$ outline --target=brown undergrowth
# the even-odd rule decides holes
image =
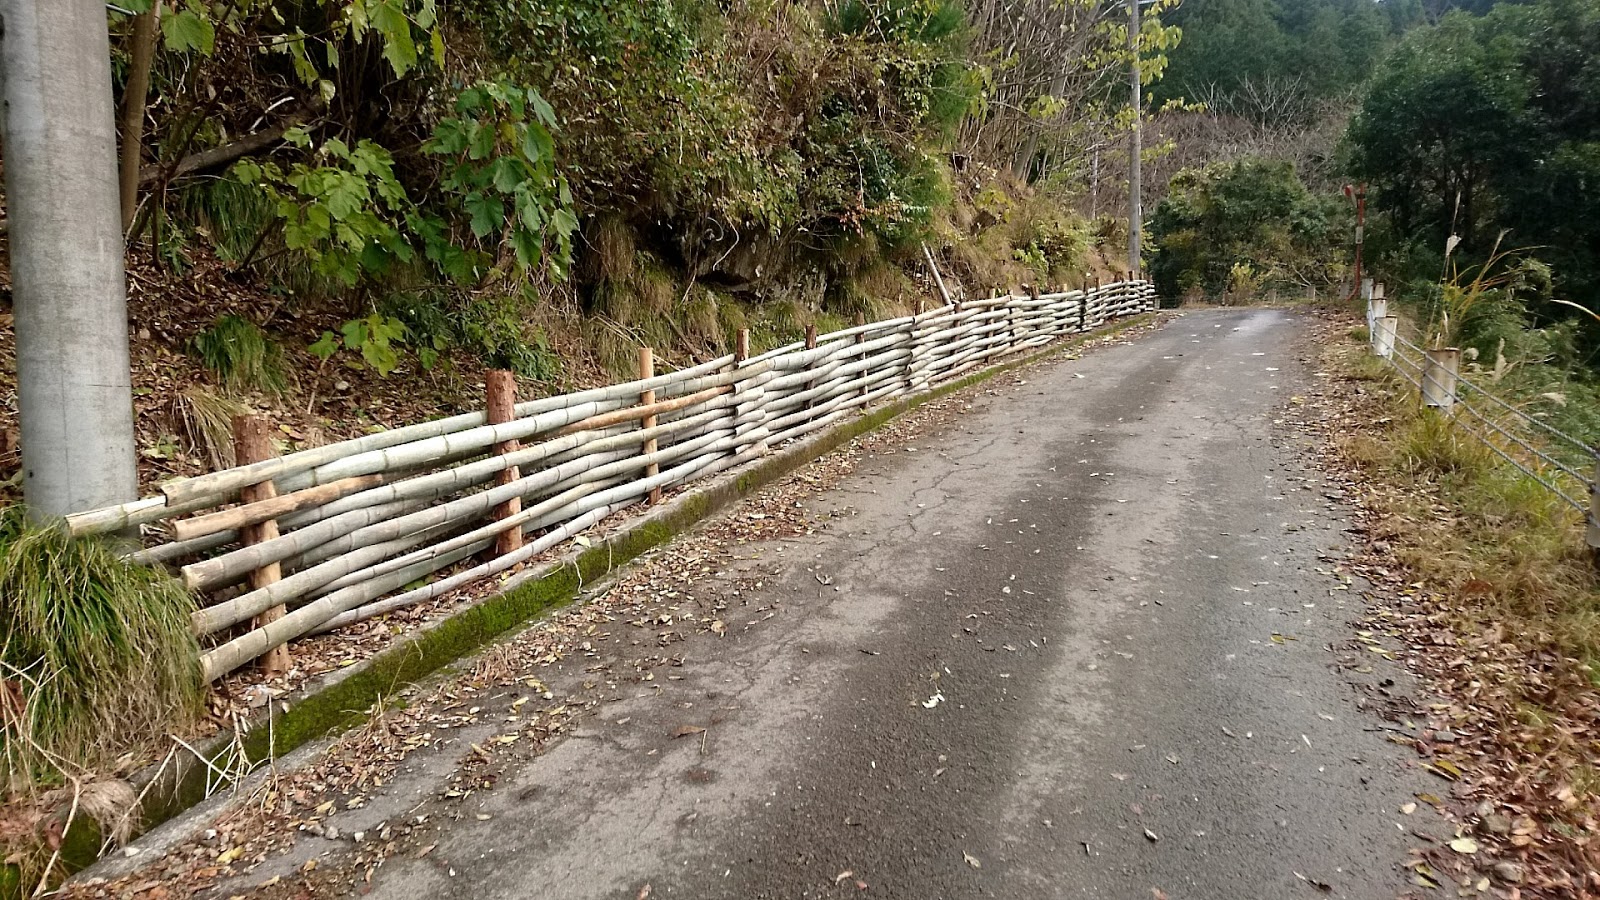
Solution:
[[[1501,461],[1489,449],[1436,412],[1419,408],[1414,389],[1368,353],[1349,314],[1340,312],[1319,321],[1316,358],[1327,388],[1311,398],[1326,439],[1322,448],[1330,471],[1345,471],[1367,544],[1352,559],[1352,572],[1368,579],[1375,604],[1368,626],[1394,635],[1411,646],[1407,660],[1447,702],[1431,704],[1431,724],[1414,743],[1424,765],[1451,785],[1449,807],[1460,815],[1457,839],[1419,847],[1410,864],[1416,885],[1464,895],[1518,898],[1588,898],[1600,895],[1600,843],[1596,842],[1600,795],[1600,704],[1596,699],[1596,665],[1600,660],[1600,584],[1583,539],[1582,516],[1537,482]]]

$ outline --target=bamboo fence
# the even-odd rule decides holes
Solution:
[[[970,301],[808,338],[753,357],[741,352],[671,373],[655,375],[649,353],[641,353],[639,380],[515,404],[506,378],[492,375],[486,411],[458,415],[265,459],[161,485],[157,496],[67,516],[66,526],[74,536],[140,529],[144,545],[128,555],[135,562],[169,566],[202,599],[192,625],[202,640],[204,673],[212,681],[256,659],[283,665],[281,648],[295,640],[417,604],[518,567],[626,507],[658,500],[662,492],[757,459],[769,450],[823,430],[875,403],[916,394],[1071,334],[1091,331],[1111,320],[1155,308],[1154,288],[1146,281],[1123,281],[1087,289]]]

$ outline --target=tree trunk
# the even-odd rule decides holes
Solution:
[[[116,132],[106,15],[103,0],[0,0],[0,119],[4,133],[6,198],[9,216],[25,498],[32,516],[44,518],[121,503],[138,496],[122,235],[119,227]]]
[[[122,105],[122,141],[119,185],[122,229],[126,236],[136,214],[143,145],[143,131],[151,71],[154,58],[162,0],[154,0],[150,10],[135,17],[130,47],[131,59]]]

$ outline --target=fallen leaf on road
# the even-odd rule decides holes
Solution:
[[[963,856],[966,863],[971,867],[975,869],[981,869],[981,862],[975,857],[963,851]]]
[[[700,726],[690,725],[685,725],[680,727],[671,735],[674,739],[705,732],[706,728]]]
[[[1301,880],[1306,882],[1318,890],[1324,893],[1330,893],[1334,890],[1331,884],[1312,878],[1306,876],[1298,872],[1294,872],[1294,875]]]
[[[1405,815],[1411,815],[1415,810],[1418,805],[1414,802],[1407,802],[1400,807],[1400,812]]]
[[[651,885],[648,883],[642,886],[636,897],[636,900],[647,900],[651,892]]]
[[[1459,780],[1464,774],[1458,766],[1449,760],[1445,759],[1439,759],[1424,767],[1452,781]]]
[[[1479,851],[1479,845],[1472,837],[1460,837],[1453,840],[1449,843],[1450,848],[1458,853],[1471,855]]]

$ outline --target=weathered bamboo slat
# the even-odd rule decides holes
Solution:
[[[716,438],[712,435],[662,450],[647,458],[620,451],[600,466],[593,455],[541,471],[500,486],[356,529],[317,548],[325,554],[341,554],[296,573],[277,583],[197,611],[192,616],[197,633],[209,633],[236,624],[268,607],[291,601],[337,579],[378,562],[395,553],[411,548],[438,530],[466,520],[478,519],[506,500],[525,497],[539,490],[551,489],[572,477],[591,479],[608,475],[614,466],[636,467],[677,458]],[[521,513],[501,521],[521,521]]]
[[[164,496],[154,496],[111,507],[72,514],[65,517],[64,522],[69,534],[75,536],[113,532],[148,524],[216,505],[216,501],[210,498],[202,498],[181,504],[170,504]]]
[[[388,559],[374,566],[349,573],[324,585],[311,593],[313,598],[402,569],[412,570],[421,563],[441,559],[459,549],[470,546],[485,547],[505,531],[514,531],[519,534],[549,524],[547,520],[567,517],[578,500],[619,482],[617,478],[578,484],[518,512],[514,518],[508,518],[458,534],[446,541]]]
[[[337,510],[337,514],[283,536],[276,541],[260,544],[188,566],[181,572],[187,585],[198,591],[226,585],[266,561],[291,559],[306,553],[311,548],[389,518],[416,510],[413,502],[399,507],[394,501],[433,500],[488,481],[509,465],[526,466],[559,458],[561,454],[581,451],[589,444],[601,443],[607,449],[623,445],[619,442],[602,443],[608,440],[607,432],[600,430],[577,433],[526,447],[500,457],[491,457],[428,475],[386,485],[338,500],[323,509]],[[658,436],[680,430],[684,426],[673,424],[658,427]],[[352,516],[344,513],[376,508],[376,512],[363,516]]]
[[[365,583],[351,586],[318,599],[295,610],[264,628],[253,630],[213,649],[201,658],[206,680],[214,680],[246,661],[309,632],[325,621],[418,577],[408,570],[385,574]],[[621,490],[635,496],[646,493],[658,481],[665,484],[682,475],[681,469],[693,470],[701,460],[710,461],[718,454],[714,451],[690,463],[664,472],[652,479],[642,479],[612,490]],[[482,572],[477,577],[511,567],[547,547],[535,540],[512,553],[478,567]],[[605,496],[612,491],[604,491],[582,502],[603,505]],[[469,554],[459,549],[462,558]]]
[[[381,485],[384,479],[382,475],[367,475],[343,480],[204,515],[173,521],[171,527],[176,541],[186,541],[220,532],[235,530],[316,506],[320,506],[347,495]]]
[[[474,412],[412,425],[306,450],[250,466],[243,466],[165,484],[160,487],[169,506],[210,496],[222,503],[243,486],[314,469],[322,465],[408,444],[423,442],[482,427],[486,421],[486,413]],[[717,370],[727,364],[725,358],[653,378],[648,383],[632,382],[519,403],[514,409],[519,420],[571,409],[590,403],[611,407],[644,389],[658,389]]]

